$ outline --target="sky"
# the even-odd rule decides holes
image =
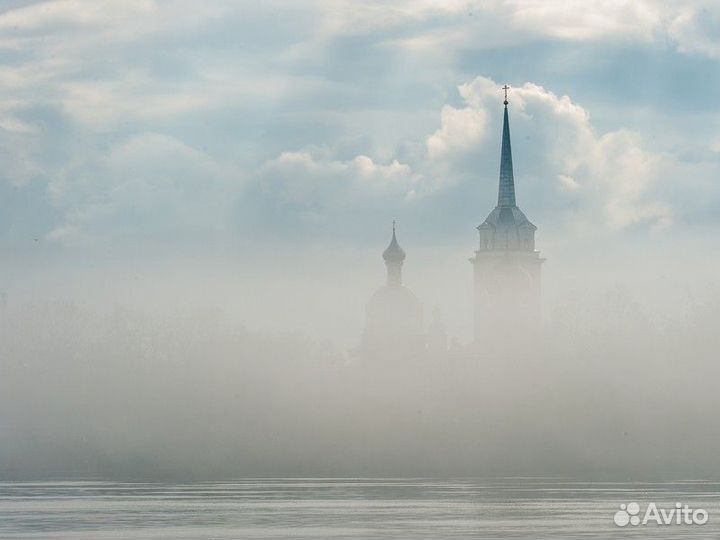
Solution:
[[[400,242],[409,254],[406,271],[426,305],[460,298],[471,289],[468,258],[477,245],[476,227],[494,206],[497,194],[503,84],[509,84],[510,118],[518,204],[538,227],[538,246],[548,258],[548,283],[584,278],[573,262],[613,252],[604,273],[642,245],[672,256],[656,264],[667,267],[675,260],[692,261],[711,252],[720,224],[720,11],[714,2],[509,0],[480,2],[445,0],[256,2],[117,0],[3,1],[0,16],[0,250],[6,291],[19,296],[37,290],[79,298],[95,282],[97,289],[142,298],[160,282],[176,284],[165,292],[176,299],[186,287],[173,279],[182,271],[204,282],[202,295],[221,302],[228,290],[203,261],[223,261],[224,272],[244,281],[247,306],[262,305],[270,288],[284,295],[302,294],[300,283],[323,283],[329,291],[340,291],[350,278],[343,271],[356,270],[358,291],[343,307],[355,313],[347,326],[361,323],[363,302],[384,276],[379,255],[389,239],[391,220],[397,218]],[[440,261],[464,287],[443,288],[426,275]],[[128,284],[143,280],[143,269],[155,265],[144,290]],[[302,326],[300,313],[285,326]]]

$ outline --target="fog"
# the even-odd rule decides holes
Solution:
[[[378,233],[377,248],[255,251],[252,256],[207,254],[195,258],[57,259],[49,265],[6,263],[0,323],[0,468],[3,477],[228,478],[254,476],[557,476],[599,479],[675,479],[720,477],[716,456],[720,447],[717,351],[720,344],[720,282],[714,279],[710,243],[659,237],[653,233],[583,248],[554,236],[540,239],[544,257],[542,332],[531,339],[510,331],[496,343],[471,347],[472,275],[467,259],[474,237],[456,246],[423,245],[408,226],[403,245],[408,250],[404,281],[422,301],[425,325],[435,304],[440,307],[453,347],[446,353],[358,355],[366,302],[385,277],[380,254],[388,238]],[[671,248],[684,245],[682,258]]]

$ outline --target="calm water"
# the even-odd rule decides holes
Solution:
[[[392,479],[257,479],[240,481],[184,484],[168,483],[118,483],[95,481],[53,482],[0,482],[0,538],[145,539],[231,539],[336,538],[368,539],[405,538],[410,539],[499,538],[720,538],[720,483],[686,482],[666,484],[590,483],[535,479],[461,480]],[[678,501],[709,511],[710,521],[705,525],[645,526],[618,528],[611,519],[621,503],[637,501],[644,507],[650,501],[669,509]]]

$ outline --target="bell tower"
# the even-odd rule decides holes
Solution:
[[[538,228],[531,223],[517,205],[515,190],[508,113],[507,84],[502,88],[505,92],[500,168],[497,205],[478,228],[479,234],[479,248],[470,260],[474,268],[474,337],[477,344],[493,342],[499,339],[523,339],[516,330],[537,327],[540,319],[540,300],[541,266],[544,261],[535,247],[535,232]]]

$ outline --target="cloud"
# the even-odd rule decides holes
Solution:
[[[511,0],[504,6],[508,9],[514,28],[519,31],[530,31],[537,34],[569,41],[586,41],[616,37],[636,39],[647,41],[652,39],[662,17],[662,9],[660,3],[643,0],[628,1],[624,0],[604,0],[589,2],[581,0]]]
[[[322,34],[326,39],[339,35],[353,35],[397,29],[412,23],[420,23],[437,18],[446,18],[465,15],[472,7],[473,3],[466,0],[400,0],[393,2],[385,2],[381,1],[360,3],[350,0],[315,2],[315,9],[322,14]],[[331,5],[333,9],[326,9]]]
[[[580,185],[576,182],[574,178],[570,176],[562,174],[558,174],[559,187],[561,190],[570,191],[575,191],[580,189]]]
[[[16,110],[11,105],[4,108],[0,106],[0,161],[3,165],[0,171],[0,183],[5,183],[16,186],[21,186],[42,174],[43,170],[37,156],[39,149],[37,135],[40,127],[19,117]]]
[[[241,175],[226,165],[220,164],[207,155],[169,136],[153,133],[145,133],[133,137],[111,148],[108,152],[76,164],[57,177],[48,187],[55,205],[62,210],[64,218],[47,235],[48,239],[69,244],[94,244],[111,240],[178,241],[210,240],[226,228],[232,199],[243,189]]]
[[[702,54],[716,59],[720,57],[720,17],[714,4],[704,3],[692,6],[680,6],[677,13],[670,22],[668,31],[671,38],[675,41],[680,52],[688,54]]]
[[[475,109],[468,107],[459,110],[446,104],[441,111],[441,128],[428,138],[427,143],[428,150],[431,158],[437,158],[453,151],[466,151],[478,145],[487,134],[487,112],[482,109]]]
[[[53,0],[36,2],[0,12],[0,28],[7,32],[0,44],[9,48],[18,43],[33,44],[42,49],[53,46],[61,46],[63,51],[77,50],[77,46],[83,43],[99,41],[102,37],[110,42],[120,40],[133,40],[142,35],[153,34],[153,24],[156,32],[165,32],[170,29],[183,28],[187,29],[212,17],[218,17],[227,12],[228,4],[221,1],[214,6],[197,6],[186,0],[181,0],[171,3],[158,2],[154,0],[97,0],[91,4],[78,0]]]
[[[238,8],[237,3],[220,1],[202,5],[184,0],[175,2],[98,0],[90,6],[76,0],[60,0],[19,7],[0,13],[0,49],[6,52],[4,65],[0,67],[0,81],[6,90],[0,105],[13,101],[29,106],[41,103],[61,106],[72,119],[95,130],[108,131],[131,122],[151,122],[244,103],[267,103],[313,87],[313,79],[267,68],[275,53],[288,51],[288,44],[266,37],[267,47],[260,55],[249,42],[259,35],[260,19],[283,16],[267,7],[249,12]]]
[[[268,161],[251,174],[243,174],[230,163],[220,161],[174,138],[158,133],[142,133],[114,145],[107,151],[77,162],[56,176],[49,185],[48,190],[53,204],[60,212],[61,218],[45,235],[46,239],[68,246],[97,247],[109,242],[115,245],[130,245],[134,242],[150,246],[162,241],[165,245],[220,242],[246,242],[266,232],[294,231],[294,236],[312,228],[353,221],[361,226],[369,213],[380,211],[391,215],[412,197],[421,177],[407,165],[394,160],[382,165],[364,154],[345,160],[331,159],[326,152],[287,151]]]
[[[717,57],[720,46],[719,24],[714,4],[706,0],[671,2],[660,0],[601,0],[590,2],[579,0],[486,0],[482,1],[366,3],[324,13],[323,40],[328,41],[339,35],[358,35],[381,34],[385,43],[399,47],[409,53],[438,57],[454,51],[526,44],[540,41],[587,42],[621,42],[662,43],[669,39],[675,43],[679,52]]]
[[[341,7],[325,12],[324,33],[326,37],[339,34],[357,34],[393,30],[409,26],[420,31],[429,29],[431,34],[443,27],[455,27],[459,23],[465,23],[466,30],[461,31],[465,39],[470,39],[471,29],[481,25],[490,30],[499,23],[518,40],[536,39],[540,36],[566,40],[591,40],[610,37],[624,37],[648,40],[652,38],[655,30],[661,23],[664,12],[668,9],[663,3],[650,0],[603,0],[592,2],[585,2],[581,0],[458,0],[409,2],[404,0],[395,2],[365,2],[360,5],[353,2],[340,2]],[[491,37],[500,39],[500,34],[493,33]],[[326,8],[327,3],[315,4]],[[448,32],[445,37],[453,39]]]
[[[297,226],[301,227],[314,226],[324,223],[352,220],[364,220],[370,211],[397,209],[414,196],[416,187],[422,178],[408,166],[395,159],[386,164],[377,163],[367,155],[360,155],[348,160],[340,160],[315,155],[306,151],[288,151],[265,163],[256,174],[255,180],[257,189],[255,193],[265,210],[260,217],[282,217],[279,221],[275,219],[274,226],[279,227]]]

